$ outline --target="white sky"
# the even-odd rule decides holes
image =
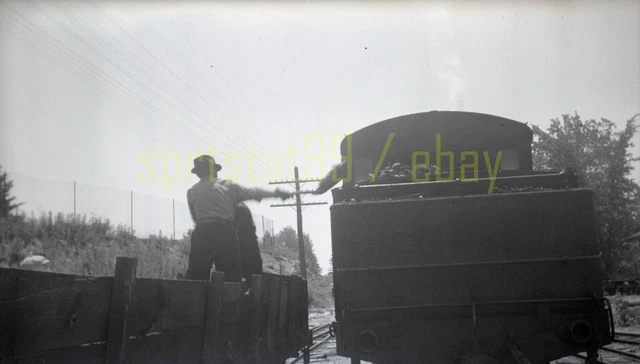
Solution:
[[[331,146],[333,136],[355,131],[374,122],[409,113],[437,110],[460,110],[493,114],[547,128],[550,119],[576,111],[585,119],[605,117],[620,125],[640,111],[640,2],[518,2],[518,6],[503,2],[408,2],[391,5],[380,2],[228,2],[39,2],[1,1],[0,6],[0,164],[11,174],[110,187],[122,191],[85,188],[99,200],[91,209],[97,216],[128,208],[128,191],[182,201],[194,179],[188,179],[193,153],[212,153],[224,167],[221,176],[265,187],[264,166],[277,161],[267,153],[282,153],[283,176],[272,169],[270,179],[292,179],[292,165],[288,153],[293,149],[303,177],[321,177],[338,158],[338,145]],[[15,182],[23,181],[21,200],[28,200],[33,208],[44,207],[69,211],[68,201],[58,196],[69,184],[19,177]],[[329,205],[308,207],[304,212],[304,228],[314,242],[321,265],[327,269],[331,246]],[[258,220],[261,214],[274,220],[276,231],[287,225],[296,226],[294,209],[268,207],[273,200],[250,205]],[[136,219],[145,219],[163,208],[137,200]],[[156,153],[156,159],[146,158],[157,174],[156,182],[141,181],[151,173],[139,161],[143,152]],[[253,181],[249,175],[249,150],[256,149]],[[163,153],[168,153],[165,174],[170,181],[162,183]],[[237,153],[234,163],[224,158],[224,152]],[[307,201],[331,201],[330,193]],[[178,204],[183,221],[186,213],[184,204]],[[324,165],[311,157],[323,156]]]

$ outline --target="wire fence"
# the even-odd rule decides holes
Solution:
[[[70,214],[108,220],[115,226],[124,226],[130,230],[132,234],[139,238],[144,238],[153,235],[161,235],[175,239],[179,239],[193,227],[193,222],[186,202],[174,199],[161,198],[132,191],[66,181],[53,180],[17,174],[9,174],[9,179],[13,181],[12,195],[16,197],[16,202],[23,203],[18,210],[24,213],[38,215],[51,212],[56,213]],[[261,215],[253,215],[258,236],[262,238],[265,232],[273,233],[273,220]]]

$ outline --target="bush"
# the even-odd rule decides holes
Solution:
[[[175,278],[178,273],[186,271],[189,250],[190,234],[185,234],[181,240],[172,240],[163,236],[154,236],[144,239],[137,239],[126,226],[113,226],[110,221],[96,218],[87,219],[86,215],[77,216],[60,214],[43,213],[39,217],[22,215],[10,216],[5,219],[0,219],[0,259],[15,263],[30,254],[43,254],[51,261],[49,270],[61,273],[105,276],[114,275],[116,257],[122,256],[139,258],[137,277],[160,278]]]
[[[637,316],[637,313],[634,313],[631,305],[629,301],[620,295],[616,295],[613,300],[612,307],[614,315],[614,322],[616,327],[626,327],[635,325],[640,324],[640,317]]]

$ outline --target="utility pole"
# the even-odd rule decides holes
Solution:
[[[74,180],[73,185],[73,200],[74,218],[74,222],[76,222],[76,183]]]
[[[296,191],[296,204],[281,204],[271,205],[271,207],[296,207],[297,215],[297,225],[298,239],[299,255],[301,275],[306,280],[307,278],[305,252],[305,248],[302,224],[302,206],[313,205],[321,205],[328,204],[325,202],[320,202],[302,203],[300,195],[312,193],[312,191],[301,191],[300,187],[300,183],[315,182],[321,181],[321,179],[307,180],[299,180],[298,166],[294,168],[295,181],[283,181],[271,182],[268,184],[294,184]]]
[[[131,191],[130,196],[130,201],[131,205],[130,206],[131,213],[130,220],[131,218],[130,225],[131,223],[130,231],[132,236],[133,234],[133,191]]]
[[[176,240],[175,220],[175,199],[172,199],[172,208],[173,226],[173,240]]]

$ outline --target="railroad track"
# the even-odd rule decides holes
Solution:
[[[314,342],[308,349],[308,354],[307,361],[305,361],[305,353],[301,352],[299,356],[288,364],[299,363],[343,362],[348,363],[348,359],[336,357],[336,347],[332,324],[326,324],[310,328]],[[600,349],[600,361],[604,364],[616,364],[640,362],[640,334],[620,332],[616,332],[613,344],[604,347]],[[554,362],[557,364],[563,364],[584,363],[586,360],[586,354],[575,354],[572,359],[566,358]]]
[[[330,323],[322,323],[322,320],[313,320],[319,324],[309,328],[312,338],[312,345],[308,347],[308,354],[302,351],[297,358],[287,362],[288,364],[299,363],[350,363],[349,359],[338,357],[336,353],[336,344],[332,324]],[[628,332],[620,332],[616,331],[614,338],[613,343],[600,349],[599,353],[601,363],[606,364],[640,363],[640,334]],[[581,353],[571,357],[563,358],[553,362],[555,364],[580,364],[585,363],[586,357],[586,353]]]
[[[615,332],[613,343],[600,349],[600,359],[602,363],[609,364],[640,362],[640,334],[624,332]],[[576,363],[581,363],[587,360],[585,354],[577,354],[573,356],[583,361],[576,361]],[[558,362],[561,363],[570,363],[568,362]]]
[[[309,333],[312,338],[311,345],[304,349],[299,356],[287,363],[292,364],[300,362],[311,363],[321,361],[326,361],[331,356],[336,356],[335,349],[335,340],[334,327],[333,322],[309,328]]]

